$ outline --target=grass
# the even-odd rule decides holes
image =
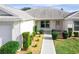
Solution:
[[[79,39],[57,39],[59,40],[54,40],[55,47],[57,55],[58,54],[78,54],[79,52]]]

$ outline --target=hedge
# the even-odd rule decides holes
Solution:
[[[28,48],[28,41],[25,39],[23,39],[23,47],[24,49]]]
[[[37,27],[36,24],[33,28],[33,32],[37,33]]]
[[[63,39],[67,39],[68,35],[67,31],[65,31],[62,33]]]
[[[30,32],[27,32],[27,34],[28,46],[32,45],[31,44],[31,41]]]
[[[19,48],[19,43],[16,41],[10,41],[8,42],[2,46],[1,46],[0,50],[0,54],[15,54],[16,52]]]
[[[79,33],[78,32],[74,32],[74,37],[78,37]]]
[[[23,48],[27,48],[31,45],[31,41],[30,32],[24,32],[22,33],[23,39]]]
[[[32,32],[32,33],[33,38],[36,34],[35,32]]]
[[[52,33],[52,39],[55,40],[56,40],[58,36],[58,32],[54,31]]]
[[[72,35],[72,28],[68,28],[68,36],[71,37]]]

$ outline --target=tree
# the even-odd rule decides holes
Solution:
[[[25,7],[21,9],[21,10],[25,11],[31,9],[30,7]]]

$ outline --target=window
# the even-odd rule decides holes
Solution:
[[[79,21],[74,21],[74,29],[75,31],[79,31]]]
[[[50,22],[47,20],[45,21],[41,21],[41,28],[49,28],[49,26]]]
[[[60,25],[60,21],[57,20],[56,23],[56,25]]]

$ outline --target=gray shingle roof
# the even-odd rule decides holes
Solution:
[[[70,13],[68,12],[67,12],[53,8],[35,8],[33,9],[27,10],[26,13],[27,13],[36,19],[62,19],[68,15]]]
[[[72,14],[65,18],[66,19],[79,19],[79,11],[76,11],[72,13]]]
[[[0,16],[13,16],[13,15],[6,12],[2,10],[0,10]]]

